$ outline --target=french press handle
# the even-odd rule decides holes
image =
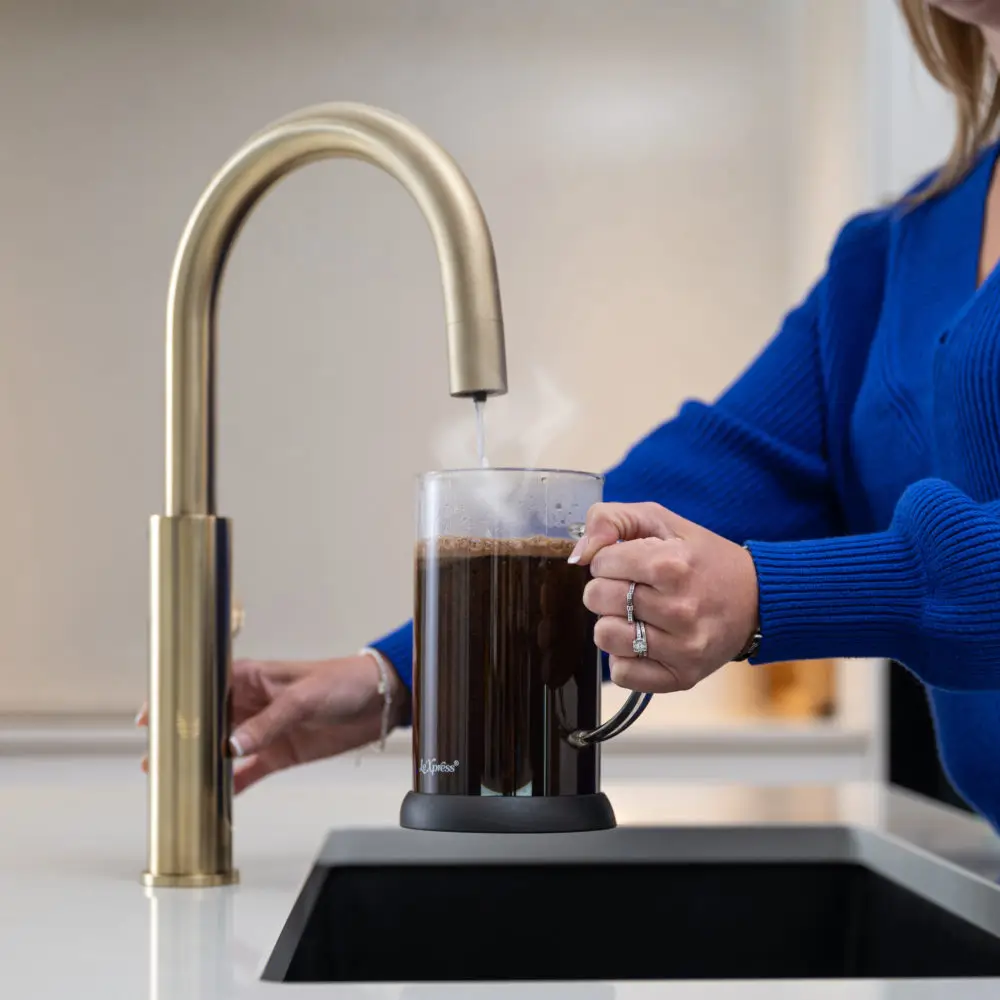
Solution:
[[[619,711],[608,721],[591,730],[576,730],[568,736],[569,745],[579,748],[601,743],[618,735],[630,727],[639,717],[647,707],[652,697],[652,693],[632,692]],[[585,524],[579,523],[569,525],[568,532],[573,539],[578,540],[584,534]],[[598,666],[600,666],[600,657],[598,653]]]
[[[623,706],[612,718],[592,730],[576,730],[568,736],[569,745],[580,748],[600,743],[615,737],[630,727],[644,711],[652,698],[652,693],[634,692],[629,695]]]

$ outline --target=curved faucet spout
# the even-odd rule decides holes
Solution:
[[[490,234],[477,198],[458,167],[445,151],[408,122],[384,111],[355,104],[330,104],[301,110],[258,133],[222,168],[201,197],[184,231],[171,274],[167,320],[166,512],[151,519],[148,864],[142,880],[150,887],[201,887],[226,885],[236,880],[231,841],[232,762],[228,753],[232,606],[230,523],[215,510],[215,439],[216,319],[219,291],[228,254],[251,209],[274,183],[298,166],[323,158],[350,157],[376,165],[398,179],[414,198],[429,223],[439,257],[445,299],[451,394],[478,399],[506,392],[505,347],[495,264]]]
[[[279,120],[255,136],[225,164],[201,197],[186,227],[174,263],[168,301],[166,514],[215,514],[214,394],[215,322],[219,289],[230,249],[249,213],[272,185],[297,167],[324,158],[349,157],[371,163],[395,177],[411,194],[427,219],[437,250],[444,289],[451,395],[486,397],[506,392],[506,364],[500,299],[491,236],[477,197],[454,160],[438,145],[406,120],[382,110],[343,102],[307,108]]]

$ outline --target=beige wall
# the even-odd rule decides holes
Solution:
[[[493,460],[602,468],[688,394],[713,395],[735,374],[772,330],[799,279],[790,259],[796,151],[789,126],[799,112],[790,97],[803,40],[785,17],[788,0],[451,2],[370,0],[71,2],[0,3],[0,498],[0,710],[128,710],[144,692],[147,571],[146,523],[162,506],[163,311],[171,256],[187,214],[212,172],[243,139],[274,116],[321,99],[355,99],[389,107],[417,121],[456,155],[479,193],[494,231],[507,319],[511,396],[489,406]],[[313,167],[278,187],[242,235],[226,281],[221,315],[220,512],[234,517],[236,588],[249,614],[239,653],[306,656],[350,650],[408,613],[413,475],[428,466],[466,461],[472,440],[472,407],[447,398],[441,298],[430,239],[416,209],[390,180],[363,166],[339,163]]]

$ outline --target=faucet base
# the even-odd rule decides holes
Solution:
[[[226,884],[234,880],[231,848],[232,760],[226,748],[229,736],[231,596],[230,523],[222,517],[184,514],[151,519],[151,560],[148,835],[145,884],[196,887]]]
[[[239,880],[239,873],[236,868],[225,872],[208,874],[192,874],[188,875],[174,874],[154,874],[147,871],[142,874],[142,884],[149,888],[205,888],[218,887],[237,884]]]

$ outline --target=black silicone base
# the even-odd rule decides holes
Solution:
[[[615,814],[605,793],[582,795],[550,796],[472,796],[425,794],[411,791],[405,797],[401,808],[400,823],[402,827],[415,830],[484,833],[561,833],[613,829],[616,825]]]

